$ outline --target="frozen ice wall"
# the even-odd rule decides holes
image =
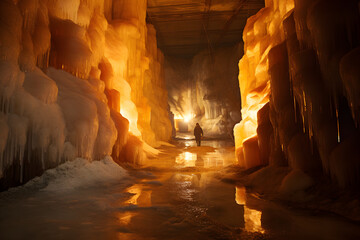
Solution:
[[[171,94],[170,102],[171,110],[175,115],[175,118],[186,119],[192,119],[188,122],[190,131],[195,127],[195,123],[199,122],[204,131],[206,136],[221,136],[232,137],[232,129],[235,123],[240,120],[240,97],[237,79],[238,72],[237,63],[242,53],[242,45],[236,45],[231,47],[225,47],[219,48],[211,52],[207,51],[201,52],[191,59],[172,61],[167,70],[167,75],[168,89]]]
[[[257,113],[269,100],[270,89],[269,58],[269,51],[284,40],[282,20],[285,14],[293,8],[293,1],[266,1],[265,8],[261,9],[257,14],[249,18],[243,32],[244,50],[244,55],[239,63],[239,82],[241,94],[241,106],[242,121],[234,127],[234,131],[236,150],[236,154],[240,164],[245,167],[250,167],[262,164],[258,151],[256,131],[257,127]]]
[[[121,76],[128,84],[127,88],[131,87],[131,92],[126,93],[127,99],[120,97],[121,113],[130,120],[130,131],[137,136],[141,135],[143,140],[152,146],[156,146],[158,141],[169,141],[171,134],[171,124],[168,116],[167,105],[164,105],[164,101],[167,97],[167,92],[164,87],[163,62],[163,54],[157,49],[156,32],[152,25],[145,24],[147,0],[135,1],[126,0],[124,1],[113,1],[113,25],[115,29],[127,51],[127,56],[126,67],[122,69]],[[118,91],[123,91],[121,84]],[[111,47],[108,54],[112,54]]]
[[[360,155],[358,144],[360,137],[358,125],[359,121],[359,72],[356,64],[359,59],[360,32],[359,23],[359,9],[356,1],[325,0],[311,1],[297,0],[293,1],[266,1],[266,7],[255,16],[249,19],[244,32],[245,56],[240,62],[240,86],[242,93],[243,121],[235,127],[237,154],[239,161],[245,168],[263,164],[280,165],[288,165],[293,169],[297,169],[310,174],[324,174],[343,187],[356,186],[360,181]],[[258,101],[258,93],[266,89],[257,87],[261,75],[268,88],[263,101]],[[271,38],[271,25],[277,30],[276,39],[272,39],[264,48],[261,39]],[[249,61],[250,54],[253,59],[266,59],[264,68],[259,68],[258,61]],[[251,38],[259,29],[263,29],[265,36]],[[262,53],[262,49],[268,49],[266,56]],[[250,109],[254,109],[254,116],[250,116]],[[254,80],[246,82],[243,77],[243,72],[245,78]],[[266,26],[266,28],[256,28],[261,25]],[[279,16],[275,25],[272,22]],[[251,121],[245,121],[248,116]],[[255,50],[250,47],[258,46]]]
[[[168,93],[163,89],[166,89],[164,67],[164,56],[162,52],[157,48],[156,33],[155,29],[152,25],[148,24],[147,27],[147,35],[146,42],[147,56],[149,60],[149,68],[145,71],[144,88],[143,86],[144,95],[147,99],[150,110],[150,116],[146,115],[148,117],[144,124],[148,125],[150,123],[151,130],[155,133],[155,138],[156,142],[161,141],[169,141],[172,134],[172,125],[169,116]]]
[[[193,107],[195,115],[195,120],[199,122],[207,135],[222,135],[228,137],[232,137],[232,130],[235,124],[240,118],[240,94],[237,80],[238,70],[236,64],[242,54],[242,44],[238,44],[231,47],[225,47],[217,49],[211,52],[207,51],[202,52],[194,57],[191,69],[192,80],[195,84],[195,95],[193,103]],[[192,130],[196,122],[193,122]]]
[[[183,58],[185,59],[167,57],[164,64],[164,68],[166,83],[169,95],[168,100],[170,107],[171,112],[174,114],[174,118],[178,119],[182,119],[188,116],[192,115],[191,91],[193,88],[193,83],[191,80],[190,69],[192,62],[192,58]]]
[[[63,162],[79,157],[91,160],[101,159],[110,154],[117,160],[140,163],[146,155],[142,145],[149,144],[153,146],[160,140],[169,140],[171,133],[170,121],[167,114],[168,108],[163,101],[168,97],[164,85],[162,53],[157,49],[155,31],[152,26],[146,24],[146,0],[140,0],[70,0],[21,0],[17,1],[5,0],[0,2],[0,177],[1,189],[24,182],[41,173],[46,169],[54,167]]]

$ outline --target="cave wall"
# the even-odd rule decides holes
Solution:
[[[46,170],[66,161],[79,157],[91,160],[101,159],[107,155],[112,155],[116,160],[140,163],[146,156],[143,145],[156,145],[158,141],[168,141],[171,135],[171,124],[168,118],[167,93],[164,82],[163,55],[157,48],[155,29],[146,23],[146,0],[107,0],[99,1],[77,0],[73,1],[45,0],[5,0],[0,2],[0,167],[0,181],[1,189],[23,183]]]
[[[238,73],[237,62],[242,54],[242,44],[225,47],[220,47],[211,51],[203,51],[194,56],[192,59],[176,60],[170,60],[166,65],[166,80],[170,94],[169,103],[172,111],[175,115],[175,118],[192,118],[189,122],[189,129],[191,130],[195,127],[195,123],[199,122],[204,131],[206,136],[217,136],[232,137],[232,129],[236,122],[240,121],[240,96],[237,78]]]
[[[360,183],[359,118],[359,86],[360,80],[358,68],[360,39],[359,16],[359,9],[357,1],[320,0],[316,1],[296,1],[266,1],[266,7],[259,11],[257,15],[249,19],[244,32],[245,55],[239,64],[240,70],[239,78],[243,104],[243,121],[235,127],[237,155],[240,164],[247,168],[259,165],[285,166],[318,176],[325,175],[342,187],[356,186]],[[262,39],[272,38],[271,30],[274,26],[277,31],[276,38],[263,45]],[[258,59],[264,63],[263,72],[259,71]],[[275,24],[272,19],[274,14],[280,18]],[[260,95],[262,101],[246,102],[248,100],[260,99]],[[263,80],[263,86],[258,88],[259,80]],[[242,75],[248,79],[254,79],[247,83]],[[266,85],[270,89],[263,94]]]

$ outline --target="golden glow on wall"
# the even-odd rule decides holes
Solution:
[[[138,114],[136,107],[134,103],[130,101],[128,101],[120,110],[121,115],[125,117],[125,118],[129,120],[129,130],[133,135],[137,136],[141,136],[141,132],[139,130],[137,126]]]
[[[242,121],[234,127],[235,144],[237,151],[237,156],[238,160],[242,159],[239,163],[244,166],[252,166],[255,165],[245,161],[253,161],[243,157],[243,143],[249,139],[256,136],[257,124],[257,112],[269,101],[270,87],[269,65],[268,54],[272,47],[276,46],[284,40],[282,21],[285,15],[294,8],[294,0],[288,0],[282,1],[278,0],[270,0],[265,2],[266,7],[262,9],[255,15],[249,18],[243,32],[244,48],[244,55],[239,64],[239,84],[241,92],[242,110]]]

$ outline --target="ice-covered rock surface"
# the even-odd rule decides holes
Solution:
[[[284,41],[284,34],[282,20],[284,16],[294,7],[294,1],[266,1],[265,8],[261,9],[257,14],[249,18],[243,32],[244,48],[244,55],[239,63],[239,83],[241,92],[242,116],[241,122],[235,126],[234,130],[235,142],[238,154],[242,155],[243,143],[256,135],[257,125],[257,112],[269,101],[270,85],[279,82],[278,86],[286,87],[283,82],[278,81],[270,84],[273,74],[283,79],[284,73],[282,64],[287,62],[286,56],[282,54],[284,48],[273,48]],[[245,166],[250,166],[257,165],[251,163],[253,156],[244,157],[237,155],[244,160],[242,164]],[[276,100],[278,106],[282,106],[287,96],[279,96]],[[270,61],[270,55],[275,55],[272,61]],[[271,54],[271,51],[277,51],[277,54]]]
[[[124,1],[96,1],[78,0],[74,1],[40,0],[5,0],[0,3],[0,157],[0,189],[25,182],[47,169],[77,157],[98,160],[108,155],[112,155],[116,161],[138,162],[145,156],[147,151],[153,153],[150,146],[156,146],[158,141],[168,141],[171,135],[171,124],[168,117],[167,94],[164,82],[163,55],[157,48],[156,33],[153,26],[146,24],[146,0]],[[129,134],[139,140],[128,142]],[[143,141],[150,145],[143,151]]]
[[[359,136],[359,71],[356,64],[359,60],[360,31],[359,22],[359,9],[356,1],[325,0],[313,1],[292,0],[284,1],[268,0],[264,8],[255,15],[248,19],[243,35],[244,43],[244,55],[239,64],[239,77],[242,101],[242,120],[234,129],[237,158],[244,167],[264,164],[264,160],[259,162],[253,155],[246,154],[246,143],[258,133],[260,153],[267,152],[269,165],[284,165],[288,165],[293,169],[316,175],[323,173],[342,187],[357,186],[360,182],[360,156],[358,148]],[[264,113],[256,114],[269,100],[268,120]]]

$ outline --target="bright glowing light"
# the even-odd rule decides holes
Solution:
[[[195,116],[195,114],[191,113],[187,113],[189,114],[179,115],[181,114],[175,114],[174,119],[180,119],[185,120],[183,121],[187,123],[190,122]]]
[[[128,119],[130,124],[129,127],[129,131],[136,136],[141,136],[141,132],[139,130],[137,126],[138,117],[138,113],[136,107],[136,106],[133,102],[129,101],[120,102],[122,103],[122,104],[120,112],[122,116]]]
[[[183,117],[181,115],[177,114],[175,114],[174,117],[174,119],[183,119]]]
[[[189,122],[192,118],[191,114],[189,114],[185,116],[184,119],[185,122]]]

